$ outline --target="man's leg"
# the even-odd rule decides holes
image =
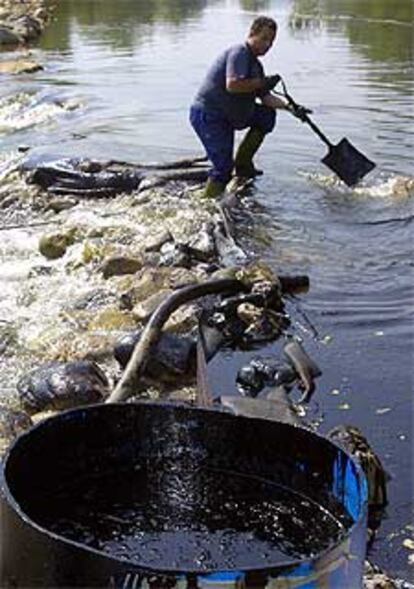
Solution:
[[[216,197],[224,191],[226,185],[230,179],[233,167],[234,129],[226,120],[219,116],[213,115],[196,106],[192,106],[190,113],[190,121],[194,129],[205,149],[212,166],[204,195],[210,198]]]
[[[248,122],[249,130],[241,142],[238,148],[235,160],[235,174],[240,177],[254,177],[263,174],[261,170],[256,169],[253,163],[253,158],[261,145],[266,134],[271,132],[275,128],[276,116],[275,110],[263,105],[257,105],[254,114]]]

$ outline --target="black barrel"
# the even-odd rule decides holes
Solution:
[[[295,587],[358,587],[361,583],[365,546],[367,494],[365,478],[355,461],[330,441],[303,428],[277,422],[235,416],[214,410],[148,403],[97,405],[65,412],[44,421],[19,437],[8,451],[1,470],[1,587],[109,587],[130,588],[279,587],[283,579]]]

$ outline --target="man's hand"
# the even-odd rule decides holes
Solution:
[[[267,92],[269,92],[274,89],[281,79],[280,75],[278,74],[274,74],[276,75],[268,76],[264,77],[263,82],[263,89]]]
[[[289,104],[287,108],[294,116],[303,122],[305,122],[308,114],[312,114],[312,110],[309,109],[301,105],[295,104],[296,105],[290,104]]]

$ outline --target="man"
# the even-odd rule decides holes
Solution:
[[[258,58],[266,54],[274,43],[277,32],[277,23],[271,18],[260,16],[252,23],[246,42],[229,48],[215,60],[197,94],[190,110],[190,122],[202,143],[212,164],[204,194],[208,198],[214,198],[222,193],[232,174],[234,167],[235,175],[243,177],[253,177],[262,173],[253,166],[253,157],[259,148],[266,134],[272,131],[275,125],[276,109],[290,109],[289,104],[271,93],[280,79],[279,75],[265,76],[263,67]],[[233,155],[235,130],[250,128],[238,148],[234,162]],[[262,104],[256,102],[257,97]]]

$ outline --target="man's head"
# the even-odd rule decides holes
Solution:
[[[270,49],[276,37],[277,31],[277,23],[269,17],[259,16],[252,23],[248,36],[247,41],[253,53],[258,56],[263,55]]]

